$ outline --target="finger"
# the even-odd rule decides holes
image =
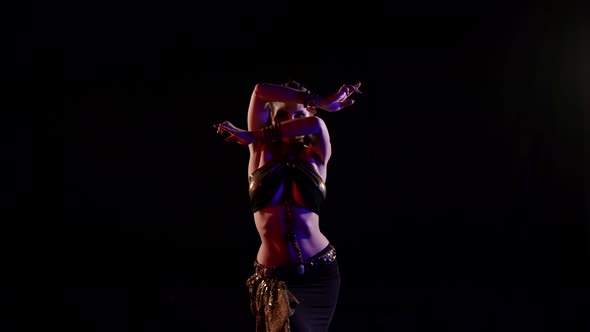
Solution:
[[[237,141],[237,138],[234,136],[229,136],[224,140],[227,142],[231,142],[229,143]]]
[[[344,92],[345,94],[346,90],[346,85],[342,85],[338,90],[336,94],[339,95],[340,95]]]
[[[362,94],[362,91],[360,90],[361,82],[359,81],[358,83],[353,86],[355,90],[356,93],[361,94]]]
[[[223,131],[231,132],[233,128],[230,126],[224,123],[219,125],[219,128]]]
[[[348,85],[347,88],[350,93],[351,94],[355,92],[357,93],[361,93],[359,89],[359,83],[352,85]]]
[[[355,103],[355,100],[351,99],[346,99],[348,100],[343,101],[341,105],[343,106],[341,107],[347,107]]]
[[[359,90],[355,88],[351,88],[351,90],[348,95],[348,97],[352,96],[355,93],[359,94],[363,93]]]
[[[352,95],[353,91],[354,91],[352,87],[349,85],[347,85],[343,87],[344,97],[347,98],[351,95]]]

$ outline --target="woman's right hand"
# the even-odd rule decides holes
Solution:
[[[251,132],[237,127],[228,121],[224,121],[224,122],[217,124],[212,125],[217,129],[218,134],[228,133],[230,135],[224,140],[227,142],[236,142],[243,145],[247,145],[254,142],[255,138]]]
[[[321,98],[316,106],[316,107],[324,110],[330,112],[335,112],[340,110],[351,105],[355,102],[354,100],[349,98],[353,93],[362,94],[360,90],[361,82],[351,85],[345,84],[341,86],[337,92],[327,97]]]

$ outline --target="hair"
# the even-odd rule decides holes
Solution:
[[[290,79],[280,84],[294,89],[300,90],[304,92],[306,92],[309,90],[299,82],[291,79]]]

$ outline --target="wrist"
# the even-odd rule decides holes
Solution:
[[[318,94],[312,93],[312,92],[308,90],[305,94],[303,103],[304,107],[310,109],[314,109],[314,111],[322,99]]]
[[[317,103],[315,107],[315,109],[321,109],[325,111],[329,111],[327,100],[327,98],[322,96],[318,96],[317,99]]]
[[[252,136],[256,141],[269,142],[281,140],[280,139],[282,135],[281,125],[278,121],[278,123],[266,126],[258,130],[252,132]]]
[[[251,131],[252,138],[256,141],[260,141],[264,139],[264,133],[262,129],[259,130]]]

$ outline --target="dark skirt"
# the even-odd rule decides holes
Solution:
[[[301,274],[296,273],[296,268],[284,267],[268,267],[255,262],[255,272],[248,280],[251,298],[251,309],[256,318],[257,332],[268,331],[313,332],[327,332],[337,305],[340,288],[340,276],[335,249],[331,244],[327,247],[317,254],[305,260],[305,272]]]

